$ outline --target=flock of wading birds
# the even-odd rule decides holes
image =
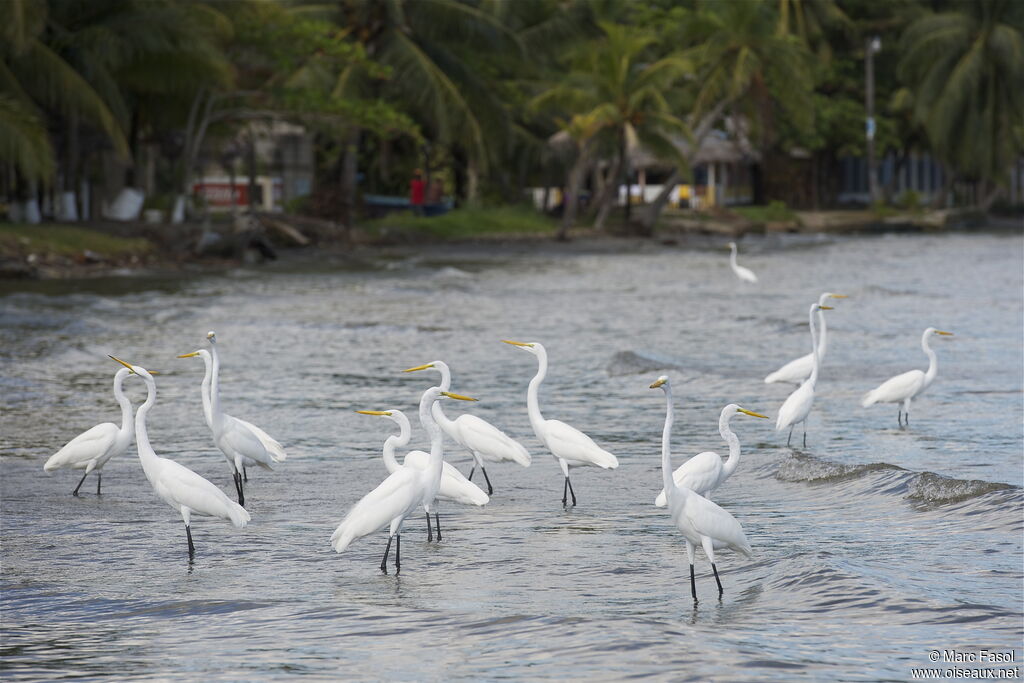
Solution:
[[[438,542],[442,537],[436,499],[482,507],[493,492],[484,462],[514,462],[528,467],[532,459],[526,448],[483,419],[467,413],[450,420],[442,407],[442,399],[477,400],[450,392],[451,374],[445,362],[436,361],[404,371],[435,370],[442,381],[422,394],[418,418],[430,437],[430,451],[409,450],[401,464],[395,457],[396,448],[407,446],[411,437],[410,420],[399,410],[362,410],[358,413],[388,418],[397,424],[401,433],[387,437],[382,454],[389,476],[351,508],[329,540],[338,554],[359,538],[388,527],[388,541],[379,569],[386,573],[391,544],[395,541],[395,571],[400,572],[400,533],[403,522],[421,506],[426,515],[429,542],[435,537],[429,513],[433,510]],[[282,445],[257,426],[223,412],[219,395],[219,360],[215,332],[206,335],[211,348],[184,354],[178,358],[201,357],[206,367],[201,389],[205,420],[230,467],[239,502],[232,501],[220,488],[181,464],[157,455],[148,439],[146,419],[156,400],[155,372],[110,356],[124,366],[114,375],[113,392],[122,410],[122,425],[100,424],[73,439],[44,463],[45,472],[66,468],[86,470],[72,494],[77,495],[86,477],[95,470],[98,496],[101,491],[101,469],[109,459],[126,451],[134,435],[144,473],[158,496],[181,514],[185,525],[190,562],[195,551],[190,528],[192,514],[221,518],[241,529],[251,518],[243,506],[247,465],[270,469],[287,458]],[[718,430],[730,449],[728,461],[713,452],[701,452],[673,471],[669,454],[674,405],[668,376],[661,376],[649,386],[664,390],[667,407],[662,443],[663,488],[654,505],[668,508],[672,522],[685,538],[693,599],[697,599],[694,574],[695,547],[702,546],[714,573],[720,596],[724,593],[715,562],[715,550],[728,548],[750,557],[751,549],[740,523],[727,511],[710,500],[711,494],[733,474],[740,462],[740,443],[729,422],[738,413],[760,418],[768,417],[730,403],[721,412]],[[501,340],[535,355],[539,367],[527,389],[527,409],[533,432],[559,463],[564,479],[562,505],[577,504],[569,469],[586,465],[614,470],[618,459],[579,430],[561,421],[543,418],[537,394],[547,372],[547,354],[542,343]],[[777,412],[776,431],[789,428],[788,446],[794,426],[803,422],[806,447],[806,420],[813,406],[820,365],[827,349],[826,301],[846,296],[825,292],[808,310],[812,350],[765,377],[765,383],[786,382],[798,384]],[[863,396],[862,407],[890,401],[898,404],[898,424],[909,425],[910,404],[936,379],[937,361],[928,338],[951,333],[927,328],[920,341],[929,362],[928,371],[914,370],[893,377]],[[468,478],[443,459],[443,434],[471,452],[473,465]],[[143,379],[149,394],[132,419],[132,404],[122,390],[123,381],[133,374]],[[754,273],[736,263],[736,244],[731,243],[730,267],[742,281],[757,282]],[[487,494],[471,480],[478,467],[488,487]]]

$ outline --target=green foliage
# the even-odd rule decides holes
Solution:
[[[79,227],[46,224],[36,225],[10,224],[0,224],[0,254],[19,253],[33,253],[54,254],[60,256],[73,256],[81,254],[87,250],[112,258],[149,253],[154,247],[148,240],[140,238],[123,238]]]
[[[790,222],[798,220],[797,214],[787,206],[785,202],[777,200],[773,200],[766,206],[752,206],[732,207],[732,211],[755,223],[782,222]]]
[[[411,237],[420,236],[444,239],[464,239],[505,235],[550,234],[554,228],[554,222],[531,207],[519,206],[506,206],[490,208],[457,209],[436,217],[418,217],[408,213],[399,213],[365,222],[364,226],[371,234],[379,236],[397,232]]]

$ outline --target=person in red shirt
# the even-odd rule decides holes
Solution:
[[[414,215],[423,216],[423,209],[425,193],[425,183],[422,177],[422,172],[417,168],[410,183],[410,204]]]

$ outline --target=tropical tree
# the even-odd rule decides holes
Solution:
[[[932,147],[937,156],[967,178],[982,180],[990,188],[980,204],[987,209],[995,199],[1010,167],[1022,150],[1015,128],[1024,120],[1024,11],[1020,3],[1007,0],[978,0],[970,3],[956,3],[948,11],[926,15],[909,26],[901,39],[904,54],[899,66],[900,75],[913,93],[914,116],[925,128]]]
[[[576,145],[575,162],[570,166],[562,225],[558,237],[563,240],[575,221],[578,194],[587,168],[593,161],[592,154],[603,145],[606,150],[610,149],[611,167],[594,205],[597,212],[596,227],[601,227],[616,196],[631,154],[639,147],[676,164],[683,163],[676,141],[690,135],[686,124],[674,114],[666,95],[674,83],[689,72],[689,63],[673,55],[653,59],[648,50],[654,42],[654,37],[641,29],[602,23],[603,38],[583,46],[574,56],[569,73],[557,83],[536,97],[532,103],[535,108],[553,108],[572,113],[568,119],[564,119],[563,130]]]
[[[697,12],[681,14],[678,30],[682,43],[693,46],[683,51],[683,57],[696,65],[697,73],[688,123],[694,132],[694,145],[698,145],[725,113],[741,117],[750,124],[753,137],[765,148],[772,142],[775,132],[775,119],[783,115],[792,125],[807,127],[813,119],[811,95],[813,84],[810,53],[800,37],[777,30],[778,20],[771,5],[763,2],[724,2],[711,4]],[[665,182],[662,190],[640,219],[647,231],[652,228],[684,171],[676,167]]]

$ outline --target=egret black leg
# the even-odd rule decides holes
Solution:
[[[807,436],[806,431],[806,422],[804,423],[803,434],[803,447],[805,448],[807,447],[806,436]]]
[[[387,574],[386,564],[388,558],[393,537],[389,536],[384,555],[381,562],[380,568],[383,573]]]
[[[437,532],[437,540],[439,543],[442,539],[441,535],[441,531],[439,519],[439,512],[435,510],[435,520]],[[429,518],[429,513],[428,516]]]
[[[96,494],[97,496],[101,495],[101,486],[102,476],[101,472],[97,472],[97,487]]]
[[[898,426],[902,427],[903,426],[902,421],[902,408],[898,408]]]
[[[188,542],[189,555],[190,561],[194,556],[195,550],[190,530],[190,526],[186,525],[187,540]]]
[[[563,497],[562,499],[563,507],[567,507],[568,485],[569,480],[566,475],[563,486]]]
[[[396,558],[395,562],[396,576],[400,573],[400,532],[396,537]]]
[[[242,475],[236,471],[233,476],[236,488],[237,495],[238,499],[238,504],[244,507],[244,492],[242,480]]]
[[[88,474],[88,471],[83,476],[74,490],[73,489],[72,495],[77,497],[79,494],[79,490],[84,481]]]
[[[789,447],[793,429],[793,427],[792,425],[787,438],[787,447]]]
[[[696,603],[698,602],[695,585],[694,567],[693,563],[689,565],[690,573],[690,578],[691,592],[694,602]]]
[[[425,512],[428,530],[428,542],[433,542],[433,533],[432,529],[430,516],[429,512]]]
[[[493,495],[493,488],[490,482],[485,468],[481,465],[481,469],[488,487],[488,495]]]
[[[571,497],[572,501],[572,506],[574,507],[578,504],[571,484],[571,481],[567,475],[566,479]]]
[[[472,481],[472,478],[475,472],[475,464],[474,464],[468,476],[467,475],[467,480]]]
[[[243,464],[243,481],[246,482],[248,481],[247,474],[247,470],[245,466]]]
[[[721,597],[724,591],[718,574],[717,569],[714,563],[712,563],[712,566],[714,574],[719,591],[719,597]]]
[[[909,426],[909,410],[905,412],[904,417],[904,426],[910,427]]]

